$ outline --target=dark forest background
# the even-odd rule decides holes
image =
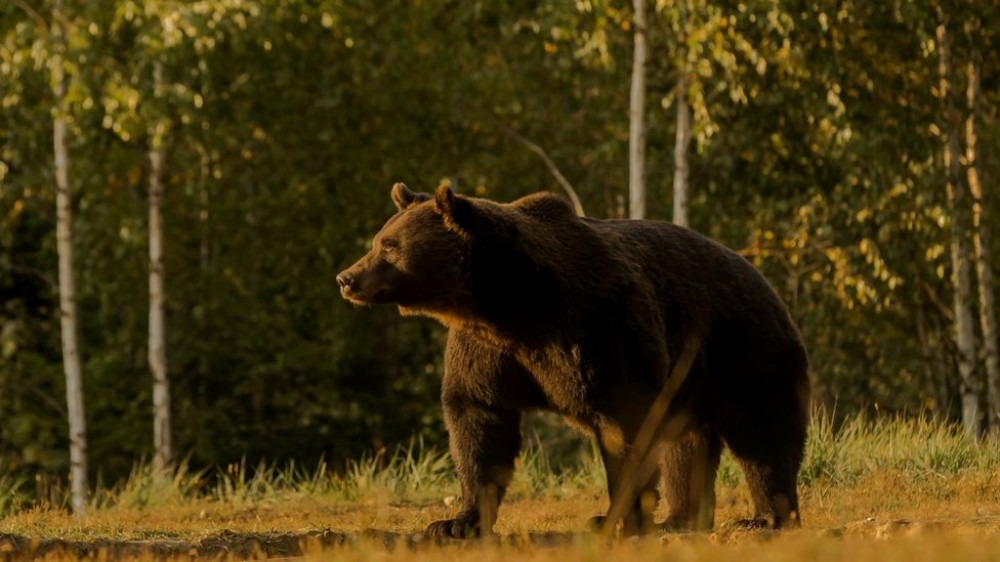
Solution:
[[[147,206],[150,139],[158,126],[166,153],[163,198],[167,336],[175,451],[196,466],[217,466],[241,460],[341,461],[421,436],[432,445],[445,441],[438,398],[444,330],[428,319],[400,318],[393,308],[356,309],[341,299],[333,276],[365,252],[370,239],[393,210],[388,191],[397,180],[424,192],[445,181],[460,192],[505,201],[540,190],[563,191],[544,162],[524,141],[540,146],[572,185],[590,217],[621,216],[627,204],[632,5],[625,1],[287,0],[93,0],[65,3],[67,95],[80,337],[91,472],[112,481],[152,454],[151,378],[147,362],[148,268]],[[825,0],[677,0],[650,4],[646,168],[648,217],[671,219],[676,83],[684,71],[694,118],[690,165],[690,226],[742,252],[764,271],[788,304],[810,348],[816,403],[839,416],[864,411],[961,419],[951,252],[955,238],[998,226],[990,193],[999,177],[1000,9],[996,2]],[[59,324],[52,135],[51,41],[46,30],[51,12],[45,0],[0,1],[0,472],[65,474],[69,461]],[[945,141],[961,134],[963,175],[974,166],[983,190],[965,209],[948,199]],[[977,360],[975,391],[988,411],[989,376]],[[949,89],[942,90],[941,26],[949,37]],[[976,322],[977,349],[997,339]],[[971,298],[975,311],[991,286],[976,283]],[[980,222],[952,228],[976,204]],[[979,143],[968,150],[970,119]]]

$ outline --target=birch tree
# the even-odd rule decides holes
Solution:
[[[969,235],[967,215],[968,197],[960,169],[960,121],[957,117],[957,106],[952,100],[953,72],[949,39],[945,18],[939,7],[939,22],[936,28],[939,79],[938,93],[943,101],[943,125],[940,129],[943,143],[942,161],[946,176],[946,189],[951,219],[950,247],[952,271],[954,321],[954,334],[961,387],[962,423],[967,434],[977,440],[980,434],[979,387],[976,377],[976,365],[975,340],[971,294]]]
[[[62,0],[54,0],[52,6],[51,38],[53,51],[49,62],[51,66],[51,80],[55,108],[53,116],[53,145],[56,187],[58,271],[63,362],[66,381],[67,409],[69,423],[71,498],[73,513],[79,515],[84,513],[88,490],[87,473],[87,440],[81,368],[77,339],[77,322],[73,265],[72,196],[70,182],[70,161],[67,144],[67,122],[66,81],[63,56],[66,44],[63,26]]]
[[[309,280],[326,277],[361,247],[359,234],[386,217],[383,190],[347,188],[409,178],[425,187],[446,176],[491,199],[511,200],[552,181],[557,161],[589,212],[629,216],[627,146],[634,30],[648,45],[646,107],[648,177],[672,181],[679,90],[690,110],[690,204],[715,218],[705,226],[713,237],[745,250],[786,297],[815,358],[816,401],[846,416],[875,404],[892,415],[926,411],[960,424],[962,403],[954,340],[988,332],[990,284],[977,269],[992,260],[999,221],[990,196],[998,168],[997,35],[985,12],[955,3],[945,7],[951,51],[950,97],[942,99],[933,2],[810,3],[680,0],[644,0],[646,29],[634,26],[633,2],[540,3],[532,9],[493,2],[488,14],[443,0],[398,3],[398,16],[370,24],[371,14],[329,2],[62,2],[68,47],[62,51],[70,110],[61,135],[72,152],[75,276],[86,380],[89,468],[111,477],[151,450],[155,430],[129,431],[153,422],[149,329],[152,273],[170,290],[169,374],[173,443],[183,443],[197,465],[210,466],[247,458],[297,459],[368,448],[375,434],[389,444],[415,432],[437,444],[443,435],[436,411],[440,359],[435,331],[380,315],[355,315],[329,287]],[[53,166],[52,71],[48,63],[52,0],[0,2],[0,370],[0,421],[0,457],[0,465],[20,473],[69,474],[62,354],[50,336],[60,331]],[[963,352],[971,404],[977,394],[980,424],[987,412],[988,347],[997,337],[988,333]],[[148,191],[157,166],[167,271],[152,264]],[[673,198],[649,184],[644,215],[670,216]],[[950,243],[965,238],[966,281],[955,283],[953,262]],[[506,125],[545,149],[536,156],[503,138]],[[983,82],[972,109],[967,105],[969,61]],[[956,333],[954,288],[966,287],[959,297],[969,315]],[[158,115],[169,116],[165,144],[152,143]],[[965,193],[964,207],[945,200],[947,179]],[[153,64],[162,60],[165,87],[155,96]],[[957,138],[958,151],[947,149],[952,175],[943,168],[946,134]],[[974,38],[962,26],[976,16],[984,20]],[[681,51],[686,49],[687,73],[678,75]],[[362,376],[366,372],[394,373],[390,379]],[[456,49],[456,36],[478,47]],[[398,353],[385,354],[386,332]],[[686,35],[679,24],[683,1]]]
[[[164,278],[162,248],[162,222],[161,203],[163,195],[163,183],[164,152],[163,147],[166,124],[162,117],[154,120],[150,138],[149,161],[150,165],[149,178],[149,299],[148,359],[153,381],[154,439],[153,467],[157,475],[161,475],[171,462],[172,448],[169,382],[165,349],[164,302]],[[158,96],[162,86],[162,64],[157,60],[154,64],[154,98]]]
[[[644,127],[645,89],[645,70],[647,54],[646,31],[646,12],[644,0],[633,0],[634,13],[633,24],[633,36],[634,44],[630,104],[629,167],[629,217],[633,219],[645,218],[646,206],[644,168],[645,164],[645,134]]]
[[[986,423],[992,429],[1000,429],[1000,353],[998,349],[998,331],[992,274],[992,262],[990,226],[985,214],[986,204],[978,169],[976,120],[980,83],[977,60],[973,59],[967,65],[966,72],[967,78],[965,136],[965,160],[967,181],[972,199],[973,247],[975,258],[979,303],[979,317],[983,338],[983,353],[986,367],[988,408]]]
[[[683,226],[688,226],[688,177],[689,173],[688,150],[691,138],[691,111],[687,96],[688,86],[688,56],[687,45],[688,11],[687,0],[680,0],[678,10],[680,34],[678,38],[678,78],[676,86],[676,130],[675,137],[674,160],[673,201],[673,223]]]

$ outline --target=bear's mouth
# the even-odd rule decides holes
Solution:
[[[369,305],[386,303],[391,301],[385,289],[380,289],[372,293],[368,291],[352,289],[349,287],[341,287],[340,293],[343,298],[353,304],[365,306]]]
[[[341,297],[355,305],[366,305],[371,304],[370,299],[361,291],[353,290],[348,287],[341,287],[340,291]]]

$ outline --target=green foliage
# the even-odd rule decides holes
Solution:
[[[369,498],[430,499],[435,492],[457,494],[457,483],[454,479],[454,469],[447,454],[442,451],[427,448],[421,440],[413,441],[406,447],[401,447],[387,457],[384,451],[350,462],[343,475],[332,478],[330,492],[339,497],[350,499]]]
[[[862,476],[880,473],[898,474],[902,478],[918,481],[960,477],[966,473],[993,474],[1000,469],[1000,457],[994,438],[982,443],[972,442],[958,426],[941,424],[922,417],[913,418],[881,417],[870,419],[859,414],[848,419],[835,429],[832,417],[820,414],[813,424],[801,475],[805,484],[820,481],[838,485],[850,485]]]
[[[190,504],[224,504],[238,509],[311,498],[318,501],[423,502],[456,499],[460,489],[448,454],[416,438],[390,452],[383,451],[348,462],[345,468],[335,471],[325,460],[308,467],[293,461],[248,463],[245,459],[214,471],[194,470],[185,462],[165,474],[156,474],[148,464],[137,465],[123,482],[107,487],[99,486],[91,500],[94,510],[108,510],[120,507],[153,510],[164,510]],[[850,488],[870,479],[887,478],[930,490],[941,481],[968,478],[973,482],[991,478],[1000,471],[1000,452],[995,439],[980,444],[970,441],[960,428],[919,418],[853,416],[839,424],[828,413],[818,412],[810,425],[806,456],[799,476],[805,492],[829,487]],[[566,455],[566,450],[546,445],[538,433],[530,433],[509,492],[510,497],[555,498],[585,495],[601,496],[606,493],[605,475],[597,447],[584,447]],[[66,505],[68,490],[56,490],[47,504],[28,495],[24,478],[0,472],[0,513],[34,505],[45,507]],[[733,489],[743,484],[743,476],[731,453],[725,451],[717,478],[717,486]]]
[[[64,59],[68,75],[80,331],[93,471],[112,483],[122,478],[129,501],[156,503],[211,474],[220,495],[251,498],[272,493],[255,475],[283,473],[286,460],[372,480],[389,460],[378,454],[416,436],[436,451],[445,443],[438,398],[443,331],[428,320],[402,319],[391,309],[353,309],[339,298],[333,275],[363,253],[370,237],[391,212],[388,187],[400,179],[424,191],[446,181],[463,192],[505,200],[558,185],[544,165],[508,132],[514,131],[543,147],[576,189],[590,216],[617,216],[625,190],[631,8],[624,2],[392,0],[375,4],[342,0],[100,0],[67,6],[69,36]],[[761,268],[786,299],[811,351],[817,401],[840,413],[829,424],[851,428],[858,411],[924,412],[948,419],[957,401],[949,311],[948,211],[942,194],[935,2],[760,2],[687,0],[684,34],[697,139],[691,156],[692,226],[743,252]],[[63,474],[68,462],[57,309],[49,77],[48,2],[6,2],[0,8],[0,463],[10,474]],[[147,269],[146,199],[147,151],[161,141],[167,153],[164,201],[168,351],[178,453],[191,459],[180,481],[156,490],[126,477],[151,450],[151,384],[146,363]],[[680,2],[662,1],[651,15],[649,87],[648,167],[650,216],[669,219],[673,136],[672,102],[679,63]],[[981,63],[980,172],[987,186],[1000,175],[996,35],[998,11],[949,5],[956,64],[973,59]],[[541,445],[525,458],[529,492],[582,484],[563,463],[589,452],[547,433]],[[849,478],[848,437],[811,442],[806,479]],[[973,458],[945,447],[921,462],[930,470],[952,473]],[[409,469],[428,478],[443,468],[434,463]],[[724,462],[720,478],[735,483],[739,472]],[[163,86],[154,86],[154,62],[163,66]],[[345,464],[367,452],[365,464]]]
[[[119,506],[152,509],[167,508],[197,498],[208,485],[208,476],[206,470],[196,471],[191,469],[187,462],[182,462],[165,472],[157,473],[150,464],[143,463],[135,466],[126,479],[110,488],[100,488],[94,496],[93,503],[99,508],[108,508]]]
[[[25,484],[25,478],[12,474],[0,473],[0,516],[18,510],[28,503],[29,499],[24,490]]]

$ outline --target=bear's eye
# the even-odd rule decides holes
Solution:
[[[381,242],[381,248],[382,252],[387,253],[392,253],[397,250],[399,245],[397,241],[393,239],[386,239]]]

